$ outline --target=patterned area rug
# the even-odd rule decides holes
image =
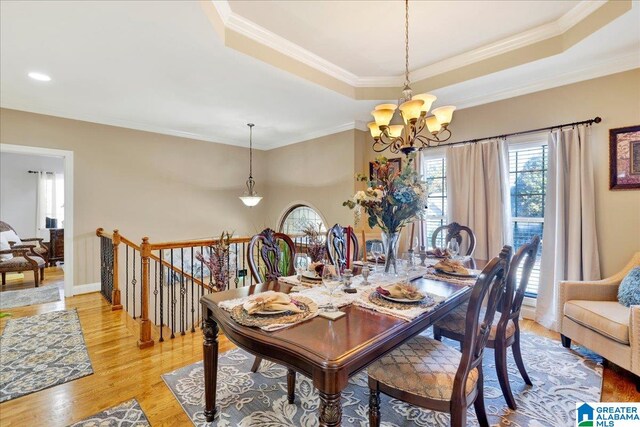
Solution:
[[[0,402],[12,399],[92,374],[93,372],[76,310],[52,312],[33,316],[8,320],[0,340]]]
[[[162,376],[164,380],[195,425],[224,427],[273,426],[310,427],[318,425],[317,414],[319,399],[310,379],[297,375],[295,404],[288,405],[286,395],[286,368],[267,361],[262,362],[259,372],[254,374],[249,371],[254,357],[238,348],[220,355],[221,365],[218,372],[218,391],[217,404],[221,409],[220,419],[215,423],[206,423],[203,416],[204,394],[202,362],[187,366]],[[485,402],[490,424],[517,427],[573,426],[575,422],[575,401],[600,401],[602,368],[592,352],[566,350],[558,342],[531,334],[522,334],[521,346],[533,387],[525,385],[510,355],[509,372],[513,393],[518,405],[517,411],[511,411],[504,401],[496,375],[493,351],[488,348],[485,354]],[[449,426],[449,415],[421,409],[381,395],[383,427],[412,426]],[[366,372],[361,372],[350,380],[350,384],[342,394],[343,412],[343,426],[368,426],[368,392]],[[472,406],[468,413],[468,426],[478,426]],[[457,343],[450,341],[448,343],[457,347]]]
[[[0,292],[0,309],[7,309],[45,303],[59,301],[60,299],[60,289],[56,286],[45,286],[47,287],[25,289],[23,290],[10,291]]]
[[[71,425],[68,427],[148,427],[151,425],[136,399],[132,399],[87,418]]]

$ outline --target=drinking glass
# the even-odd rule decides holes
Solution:
[[[405,254],[404,252],[402,258],[404,262],[404,266],[406,267],[407,271],[414,271],[415,269],[415,264],[414,253],[412,252],[406,252]]]
[[[338,310],[333,303],[333,294],[336,289],[340,286],[341,282],[340,274],[338,269],[334,265],[330,264],[325,264],[322,271],[322,282],[325,287],[329,292],[329,303],[326,311],[333,312]]]
[[[371,247],[371,253],[373,254],[375,261],[374,272],[377,272],[378,262],[378,260],[383,253],[384,249],[383,248],[382,242],[374,242]]]
[[[452,259],[456,259],[460,249],[460,245],[456,239],[451,239],[447,244],[447,248],[451,254],[452,258]]]
[[[309,257],[305,254],[301,252],[297,252],[293,257],[293,265],[296,269],[296,273],[298,273],[298,280],[302,280],[302,275],[309,267]]]
[[[370,270],[368,266],[366,265],[364,265],[361,272],[362,275],[364,280],[362,283],[363,286],[365,286],[369,285],[368,279],[370,272]]]

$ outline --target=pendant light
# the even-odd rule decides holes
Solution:
[[[247,124],[250,130],[250,145],[249,149],[250,159],[250,166],[249,177],[246,183],[247,189],[242,196],[239,196],[240,199],[246,206],[251,207],[255,206],[261,201],[262,197],[258,195],[256,191],[254,190],[255,182],[252,176],[252,130],[255,125],[252,122]]]

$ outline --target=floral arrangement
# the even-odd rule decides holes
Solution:
[[[324,236],[321,232],[321,225],[316,226],[310,223],[302,229],[303,234],[307,239],[307,253],[311,259],[312,262],[319,262],[323,260],[326,254],[326,247],[324,241]]]
[[[367,215],[369,227],[373,228],[377,226],[387,233],[395,233],[424,215],[428,193],[426,184],[413,166],[414,156],[408,156],[402,171],[394,171],[385,157],[379,156],[373,164],[374,174],[371,181],[363,174],[356,175],[356,180],[366,182],[368,186],[366,190],[356,192],[352,199],[345,201],[343,205],[355,210],[356,218],[356,224],[359,220],[363,209]]]
[[[214,287],[214,292],[222,291],[227,288],[229,279],[229,249],[230,243],[233,233],[230,233],[223,231],[220,237],[215,244],[209,247],[210,251],[209,257],[205,257],[202,253],[198,252],[195,255],[196,259],[201,262],[209,269]]]

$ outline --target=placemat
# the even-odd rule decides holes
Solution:
[[[359,297],[353,303],[358,306],[394,316],[407,321],[410,321],[423,314],[432,310],[440,304],[444,299],[443,297],[427,293],[427,297],[424,304],[410,304],[394,303],[381,298],[373,288],[369,288],[367,291],[357,293]],[[377,296],[370,297],[374,292]],[[403,306],[398,308],[399,304]]]
[[[423,277],[429,279],[435,280],[442,281],[453,284],[467,286],[472,286],[477,282],[477,277],[473,278],[460,278],[445,274],[437,272],[435,268],[429,267]],[[469,269],[469,271],[475,273],[479,275],[481,272],[481,270],[477,270]]]
[[[273,331],[289,327],[317,316],[318,312],[318,305],[312,299],[299,295],[291,295],[292,300],[302,311],[301,313],[283,312],[285,313],[270,315],[251,315],[246,312],[243,307],[243,302],[234,306],[229,310],[233,319],[237,322],[245,326],[256,327],[266,331]]]

